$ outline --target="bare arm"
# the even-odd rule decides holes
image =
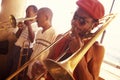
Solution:
[[[18,28],[19,28],[17,32],[16,31],[16,36],[18,39],[21,34],[23,30],[24,24],[23,22],[19,22],[18,24]]]
[[[25,21],[24,23],[27,25],[28,29],[28,33],[30,41],[33,42],[34,40],[35,34],[32,29],[31,23],[33,22],[30,21]]]
[[[93,78],[94,80],[98,80],[101,66],[104,56],[105,51],[104,47],[97,42],[96,41],[93,47],[93,53],[94,53],[92,58],[91,61],[89,61],[88,67],[90,72],[93,76]]]

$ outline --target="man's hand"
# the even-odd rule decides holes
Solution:
[[[43,66],[40,62],[35,62],[32,67],[32,72],[31,72],[33,77],[35,77],[42,74],[43,73],[45,73],[45,68]]]
[[[31,26],[32,22],[31,20],[28,20],[24,21],[24,24],[28,26],[28,27]]]
[[[78,28],[73,27],[75,28],[72,28],[73,32],[71,36],[71,40],[69,44],[70,51],[74,53],[74,52],[83,46],[84,44],[81,39],[79,35],[79,33],[77,29]]]
[[[25,26],[26,25],[22,22],[19,22],[18,24],[18,28],[23,29]]]

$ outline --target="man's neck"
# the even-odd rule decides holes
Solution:
[[[44,26],[42,33],[49,29],[51,26],[46,26],[45,28]]]

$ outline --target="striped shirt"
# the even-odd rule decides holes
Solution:
[[[52,43],[54,42],[56,38],[56,34],[54,29],[52,28],[54,27],[51,27],[44,32],[42,32],[42,29],[38,31],[36,37],[35,42],[33,46],[33,52],[31,56],[31,59],[35,57],[36,55],[40,54],[40,52],[46,48]],[[49,52],[49,50],[47,50],[43,53],[46,55],[41,55],[38,61],[38,58],[37,60],[33,60],[35,61],[31,63],[28,67],[28,72],[27,74],[31,80],[32,77],[31,72],[32,66],[34,63],[35,62],[40,61],[46,58]]]
[[[25,27],[22,32],[15,44],[17,46],[22,47],[25,41],[28,41],[29,43],[28,34],[28,27],[25,26]],[[37,32],[38,28],[37,23],[35,22],[31,24],[32,28],[34,33]],[[33,45],[32,42],[31,44],[30,42],[30,49]]]

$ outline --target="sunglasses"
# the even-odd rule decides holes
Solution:
[[[89,22],[87,21],[86,21],[85,17],[78,16],[76,13],[73,18],[73,19],[78,20],[80,25],[84,25]]]

